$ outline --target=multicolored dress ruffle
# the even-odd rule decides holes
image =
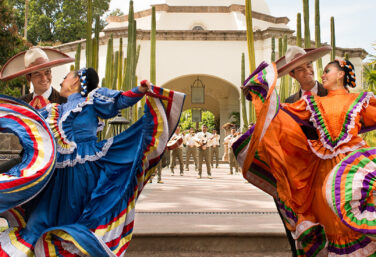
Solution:
[[[293,104],[280,104],[274,87],[277,79],[275,64],[269,65],[264,63],[252,74],[247,82],[252,100],[256,108],[258,122],[234,144],[233,148],[238,160],[243,167],[243,174],[246,179],[277,199],[286,225],[290,229],[295,240],[299,256],[374,256],[376,251],[376,215],[374,198],[376,166],[376,148],[369,148],[359,135],[362,128],[371,129],[376,125],[376,99],[372,92],[350,93],[346,90],[330,91],[326,97],[308,96]],[[299,125],[312,123],[319,135],[319,140],[307,140]]]
[[[39,123],[38,128],[47,132],[36,131],[33,136],[43,137],[44,141],[39,145],[28,145],[26,141],[32,136],[26,137],[21,127],[16,131],[25,150],[22,165],[30,165],[37,161],[39,170],[33,171],[40,176],[29,179],[32,175],[17,167],[2,175],[4,179],[14,173],[16,177],[1,196],[2,216],[9,222],[9,228],[0,234],[0,256],[124,256],[132,236],[136,200],[150,177],[178,123],[185,98],[184,94],[153,86],[152,93],[148,93],[143,116],[123,133],[99,142],[96,135],[101,119],[107,119],[116,116],[120,110],[132,106],[144,96],[136,88],[126,92],[115,91],[104,88],[99,88],[93,91],[86,97],[76,94],[70,95],[66,104],[50,104],[40,112],[44,119],[36,112],[26,118],[32,120],[36,119]],[[15,130],[13,119],[6,121],[1,116],[0,123],[2,128],[8,127]],[[7,202],[6,194],[14,196],[12,202]],[[24,105],[29,112],[34,110]]]

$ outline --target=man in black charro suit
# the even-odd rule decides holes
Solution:
[[[60,65],[75,61],[74,59],[61,52],[51,48],[45,48],[33,47],[28,50],[17,54],[5,63],[0,72],[0,80],[8,80],[26,75],[27,80],[33,84],[34,92],[20,97],[20,99],[28,103],[36,109],[40,109],[44,107],[49,103],[56,103],[60,104],[66,102],[66,98],[60,96],[59,92],[51,86],[52,78],[51,68]],[[0,171],[5,172],[22,161],[22,151],[20,156],[10,160],[0,165]]]
[[[74,61],[74,59],[63,53],[52,48],[47,48],[33,47],[28,50],[17,54],[5,63],[0,73],[0,80],[8,80],[26,75],[27,80],[33,84],[34,92],[23,96],[20,99],[28,103],[32,106],[37,109],[43,108],[47,103],[62,103],[67,102],[65,98],[60,96],[58,91],[51,86],[52,78],[51,68],[57,66],[65,64]]]

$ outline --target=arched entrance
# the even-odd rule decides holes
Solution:
[[[185,104],[182,111],[194,108],[211,111],[219,121],[221,141],[222,143],[225,136],[225,131],[222,127],[224,124],[230,121],[232,113],[240,112],[240,91],[238,87],[229,82],[218,77],[204,74],[190,74],[173,79],[162,85],[162,87],[182,92],[186,94]],[[192,104],[191,87],[197,78],[201,80],[205,87],[204,94],[204,104]]]

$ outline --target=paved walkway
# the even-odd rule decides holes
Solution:
[[[271,197],[245,181],[240,173],[233,175],[228,175],[228,164],[220,164],[219,168],[212,169],[212,180],[206,177],[206,166],[203,167],[203,179],[197,179],[197,174],[192,164],[189,171],[185,171],[184,176],[177,175],[180,171],[175,167],[175,175],[171,176],[170,170],[166,168],[162,170],[162,179],[165,184],[158,184],[155,176],[153,183],[147,184],[136,204],[136,212],[134,234],[183,233],[192,233],[215,234],[227,233],[284,234],[284,229]]]

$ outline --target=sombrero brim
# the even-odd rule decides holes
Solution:
[[[302,55],[292,60],[291,62],[287,63],[286,62],[285,56],[282,57],[276,61],[277,68],[278,72],[278,77],[281,77],[288,74],[291,71],[297,67],[308,62],[314,61],[324,56],[329,53],[332,49],[332,47],[330,46],[323,46],[319,48],[305,49],[306,53],[305,55]]]
[[[45,63],[33,66],[29,68],[25,68],[24,62],[24,58],[26,51],[21,52],[14,56],[5,63],[0,72],[0,80],[8,80],[27,74],[37,71],[61,65],[75,61],[75,59],[70,57],[66,54],[54,49],[48,48],[40,48],[48,55],[49,61]]]

